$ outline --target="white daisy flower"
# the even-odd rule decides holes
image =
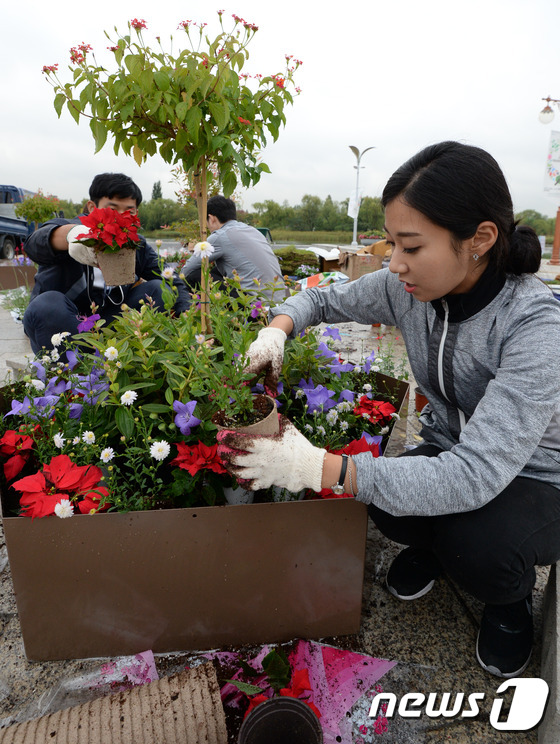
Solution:
[[[59,432],[53,436],[53,441],[56,447],[60,449],[62,449],[63,448],[65,443],[65,439],[63,435]]]
[[[304,392],[301,388],[298,388],[298,389],[295,394],[296,399],[299,399],[303,397],[305,393]]]
[[[100,455],[100,459],[105,463],[109,462],[110,461],[114,458],[114,452],[113,448],[109,447],[108,447],[104,449],[103,449]]]
[[[383,435],[384,435],[389,432],[389,428],[387,425],[380,430],[380,434]]]
[[[327,435],[326,434],[326,431],[324,427],[321,425],[320,424],[317,428],[317,433],[323,436]]]
[[[195,334],[195,339],[198,344],[200,344],[204,343],[205,339],[205,334],[197,334],[196,336]]]
[[[207,241],[203,241],[197,243],[194,247],[193,251],[193,255],[202,258],[211,256],[215,249],[213,245]]]
[[[105,350],[104,355],[106,359],[110,361],[114,361],[118,356],[118,351],[114,346],[110,346]]]
[[[174,272],[173,268],[169,267],[167,267],[163,269],[162,274],[163,278],[167,280],[171,280],[173,278]]]
[[[59,333],[55,333],[51,338],[51,342],[53,346],[57,347],[61,345],[65,337],[69,336],[71,332],[63,332]]]
[[[362,372],[361,371],[361,366],[357,365],[356,365],[353,370],[353,372],[358,373]]]
[[[29,384],[36,389],[36,390],[41,391],[45,389],[45,385],[41,380],[37,379],[32,379]]]
[[[61,499],[61,501],[56,504],[54,508],[54,514],[60,518],[65,518],[72,517],[74,514],[73,508],[70,500],[66,499]]]
[[[340,424],[340,428],[343,432],[344,431],[348,430],[349,426],[349,423],[346,421],[341,421]]]
[[[92,431],[88,430],[83,433],[82,437],[82,441],[87,444],[91,444],[95,443],[96,438],[94,433]]]
[[[364,384],[362,389],[366,392],[371,392],[372,390],[372,385],[368,383]]]
[[[55,362],[59,360],[60,359],[60,355],[58,351],[55,349],[53,349],[50,354],[50,356],[51,360]]]
[[[81,441],[79,436],[75,436],[72,441],[72,443],[73,445],[77,445]]]
[[[138,396],[137,391],[129,390],[121,395],[120,400],[121,404],[128,406],[132,405],[136,400]]]
[[[305,424],[305,427],[304,427],[306,431],[312,432],[314,431],[313,426],[312,426],[309,424]]]
[[[41,359],[41,363],[44,365],[46,365],[50,364],[51,360],[51,359],[50,355],[43,355]]]
[[[150,454],[155,460],[162,461],[169,455],[170,451],[170,446],[168,442],[161,440],[159,441],[154,441],[150,447]]]
[[[381,371],[379,365],[372,365],[370,369],[370,371],[377,372]]]
[[[326,415],[326,419],[328,423],[332,426],[337,422],[338,418],[338,413],[335,408],[331,409],[330,409]]]

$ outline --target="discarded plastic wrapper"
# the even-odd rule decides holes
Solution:
[[[302,290],[314,287],[324,288],[334,283],[343,283],[348,281],[349,279],[347,275],[338,271],[333,272],[322,272],[302,279],[297,283]]]

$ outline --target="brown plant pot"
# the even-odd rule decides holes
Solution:
[[[136,276],[135,272],[136,254],[136,249],[124,248],[115,253],[111,253],[100,251],[96,249],[97,260],[106,284],[110,286],[115,286],[132,284],[135,280]]]
[[[241,432],[245,434],[256,434],[262,436],[272,436],[279,433],[278,411],[274,400],[270,395],[255,395],[254,404],[254,410],[263,413],[263,417],[259,420],[247,425],[236,425],[234,421],[228,420],[227,411],[220,411],[212,417],[212,421],[217,425],[219,430],[233,430]]]
[[[420,413],[424,407],[424,406],[428,404],[428,400],[426,396],[422,392],[419,388],[415,388],[415,408],[416,412]]]
[[[34,284],[34,280],[37,269],[35,265],[4,264],[0,266],[0,290],[13,289],[22,286],[26,286],[32,289]]]

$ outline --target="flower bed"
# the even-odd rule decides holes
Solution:
[[[212,335],[200,333],[200,306],[177,318],[146,305],[139,311],[128,310],[107,330],[95,316],[86,320],[70,346],[60,333],[54,351],[34,361],[23,381],[2,390],[4,415],[0,451],[3,461],[2,515],[26,653],[33,659],[73,658],[207,647],[227,643],[260,642],[351,633],[359,629],[367,515],[365,507],[351,499],[314,499],[291,503],[274,503],[274,490],[256,493],[255,504],[225,507],[224,490],[234,484],[216,455],[214,414],[227,406],[243,417],[252,398],[243,361],[248,345],[264,322],[262,302],[249,295],[232,296],[214,289],[209,292]],[[407,401],[409,384],[380,374],[371,354],[360,367],[340,359],[328,344],[337,329],[327,329],[324,342],[314,330],[288,344],[277,405],[310,440],[333,451],[381,453]],[[300,498],[283,492],[282,499]]]

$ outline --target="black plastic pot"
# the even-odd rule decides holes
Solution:
[[[310,707],[298,699],[286,697],[277,697],[260,704],[247,716],[242,725],[239,733],[238,744],[323,744],[323,735],[319,720]]]

